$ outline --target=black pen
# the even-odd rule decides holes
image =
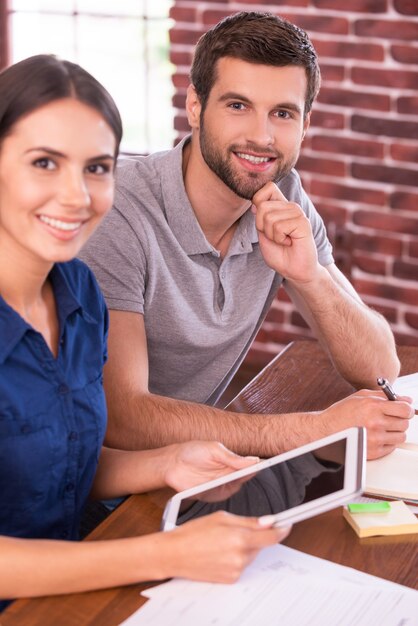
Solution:
[[[388,399],[388,400],[393,401],[397,400],[397,396],[389,382],[384,378],[379,377],[378,379],[377,377],[377,383],[382,390],[385,394]]]

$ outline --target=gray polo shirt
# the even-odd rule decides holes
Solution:
[[[207,240],[199,225],[185,191],[182,173],[182,148],[187,138],[172,150],[151,155],[120,160],[117,171],[117,188],[114,207],[82,251],[81,258],[88,263],[96,275],[110,309],[136,312],[144,315],[148,347],[150,391],[156,394],[214,405],[226,387],[245,356],[272,302],[283,279],[265,264],[259,248],[254,216],[249,210],[240,219],[227,255],[221,260],[219,253]],[[293,170],[279,185],[286,198],[300,205],[310,220],[321,264],[327,265],[333,262],[331,246],[327,238],[323,222],[303,189],[297,172]]]

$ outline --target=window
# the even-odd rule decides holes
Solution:
[[[171,22],[168,16],[173,0],[40,0],[9,0],[8,11],[11,63],[35,54],[52,53],[80,64],[104,84],[114,98],[120,110],[124,125],[124,138],[122,146],[123,151],[145,153],[172,147],[174,138],[172,99],[173,91],[171,79],[172,67],[169,61],[169,40],[168,33]]]

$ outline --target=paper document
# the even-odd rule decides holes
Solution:
[[[393,385],[395,392],[399,395],[406,395],[412,397],[415,410],[418,411],[418,373],[414,373],[406,376],[399,377]],[[411,420],[407,432],[407,436],[406,443],[418,445],[418,415],[416,415]]]
[[[151,600],[123,623],[123,626],[178,626],[254,626],[265,623],[283,626],[370,626],[418,626],[418,592],[402,586],[303,553],[281,545],[276,545],[262,550],[235,585],[202,583],[176,579],[143,592]]]

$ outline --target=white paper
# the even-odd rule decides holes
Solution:
[[[418,409],[418,373],[412,374],[400,377],[396,380],[393,387],[395,392],[399,395],[406,395],[412,397],[413,401],[413,405],[417,411]],[[411,419],[406,435],[407,433],[406,443],[414,444],[418,445],[418,415],[416,415]]]
[[[418,626],[418,592],[402,586],[303,553],[281,545],[277,545],[262,551],[234,585],[202,583],[176,579],[142,593],[151,599],[144,606],[124,622],[122,626],[257,626],[264,623],[285,626],[397,626]]]

